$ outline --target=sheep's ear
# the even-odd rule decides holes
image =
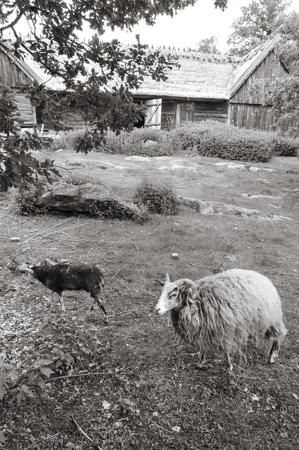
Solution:
[[[162,287],[163,287],[165,283],[159,279],[155,279],[155,282],[159,283]]]
[[[180,292],[180,296],[182,303],[182,305],[190,305],[195,302],[194,301],[192,297],[192,288],[188,286],[184,286],[181,290]]]
[[[169,283],[170,282],[170,278],[168,273],[166,273],[165,283]]]

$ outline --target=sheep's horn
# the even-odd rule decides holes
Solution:
[[[196,286],[196,282],[195,284],[192,280],[185,278],[177,280],[174,283],[179,287],[183,285],[188,285],[193,288],[197,287]]]

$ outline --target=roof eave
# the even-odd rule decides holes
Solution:
[[[191,95],[185,95],[167,94],[159,93],[161,94],[153,93],[141,93],[136,92],[132,93],[133,98],[134,97],[143,98],[150,98],[155,99],[153,98],[175,99],[181,100],[206,101],[220,101],[218,100],[228,101],[229,99],[227,95],[211,96],[202,94],[197,96]]]

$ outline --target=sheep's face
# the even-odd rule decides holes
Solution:
[[[169,311],[180,306],[180,295],[179,287],[175,283],[171,282],[167,273],[165,283],[163,287],[161,295],[155,308],[155,310],[159,315],[163,315]]]

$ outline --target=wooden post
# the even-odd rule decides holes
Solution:
[[[176,127],[179,127],[181,124],[181,119],[180,115],[181,117],[180,110],[180,104],[177,104],[176,107]]]

